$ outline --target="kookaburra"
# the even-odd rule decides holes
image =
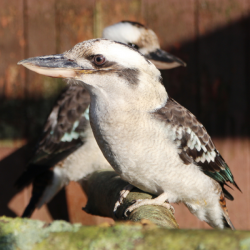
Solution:
[[[139,52],[130,46],[110,40],[100,39],[94,39],[77,44],[70,50],[62,54],[29,58],[18,63],[38,73],[49,76],[76,79],[90,92],[90,122],[96,140],[105,157],[120,177],[139,189],[158,196],[154,199],[136,202],[132,208],[138,207],[142,204],[162,204],[166,201],[170,203],[183,202],[194,215],[214,228],[223,228],[227,227],[234,228],[230,220],[224,197],[233,200],[232,196],[224,187],[229,182],[239,189],[228,166],[216,148],[206,130],[191,112],[169,97],[162,83],[161,74],[154,65]]]
[[[90,97],[88,93],[82,85],[69,85],[60,95],[48,118],[43,130],[43,134],[38,144],[37,149],[26,170],[16,182],[17,187],[22,188],[33,182],[33,189],[30,201],[23,214],[24,217],[29,217],[36,207],[40,207],[45,203],[49,202],[59,190],[71,181],[76,181],[81,182],[96,170],[101,169],[110,168],[109,164],[104,157],[97,144],[92,132],[89,121],[89,109]],[[158,39],[155,33],[141,24],[135,22],[123,21],[103,29],[103,37],[125,43],[137,49],[161,69],[168,69],[180,66],[186,66],[183,61],[165,51],[161,50]]]

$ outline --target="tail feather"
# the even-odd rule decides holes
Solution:
[[[227,207],[226,206],[226,200],[225,200],[223,192],[221,192],[220,199],[220,205],[223,211],[224,221],[224,226],[227,228],[231,228],[232,230],[236,230],[235,229],[230,219]]]
[[[48,165],[42,165],[30,164],[28,169],[23,172],[21,176],[17,179],[14,185],[19,189],[21,189],[30,184],[34,181],[34,179],[38,177],[45,172],[52,166]]]
[[[226,198],[232,201],[234,200],[234,198],[222,185],[222,190],[224,194],[225,198]]]
[[[39,202],[41,199],[47,186],[50,184],[53,178],[53,173],[51,170],[47,170],[47,171],[43,173],[34,179],[33,183],[32,196],[29,202],[22,215],[23,219],[25,217],[28,217],[29,218],[37,207]]]
[[[26,207],[22,215],[22,218],[30,218],[36,208],[39,201],[42,195],[42,194],[38,195],[32,195],[32,196],[29,203]]]

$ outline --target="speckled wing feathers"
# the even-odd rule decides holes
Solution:
[[[74,129],[80,131],[84,129],[84,122],[86,122],[86,118],[82,115],[88,107],[90,103],[90,99],[89,95],[85,89],[82,86],[76,85],[67,86],[58,99],[57,102],[49,116],[45,125],[44,128],[42,139],[40,140],[39,147],[45,150],[49,149],[51,143],[60,143],[61,140],[65,133],[70,133],[73,127],[74,123],[78,120],[80,121],[78,126]]]
[[[34,177],[40,174],[61,161],[77,149],[84,144],[84,134],[87,123],[88,122],[84,113],[88,108],[90,101],[89,95],[83,87],[78,85],[69,85],[61,94],[58,99],[50,114],[44,127],[43,133],[34,155],[29,164],[26,171],[22,174],[15,184],[18,188],[22,188],[30,183]]]
[[[59,97],[48,118],[46,123],[44,127],[43,134],[40,140],[35,154],[31,162],[36,162],[41,160],[44,156],[44,154],[54,154],[62,152],[71,148],[79,144],[82,140],[81,136],[81,132],[84,132],[87,121],[83,114],[88,107],[90,102],[90,98],[88,93],[82,86],[76,85],[71,85],[66,87],[66,88]],[[69,134],[74,132],[79,133],[74,137]],[[63,140],[66,135],[70,135],[65,140]]]
[[[232,174],[228,166],[217,150],[206,130],[193,114],[174,100],[169,98],[165,106],[155,112],[154,115],[159,119],[167,123],[167,125],[172,132],[172,138],[176,145],[179,151],[179,155],[183,162],[187,165],[193,163],[200,167],[201,170],[207,175],[219,182],[223,186],[228,181],[240,190],[235,182]],[[230,199],[234,198],[226,191],[225,196]]]

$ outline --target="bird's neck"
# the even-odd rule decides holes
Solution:
[[[105,94],[105,92],[100,95],[91,95],[91,105],[90,112],[94,113],[98,116],[102,116],[105,115],[106,117],[110,115],[113,116],[116,114],[129,114],[127,115],[150,113],[162,107],[167,103],[168,95],[164,88],[164,91],[156,91],[147,97],[149,98],[145,100],[143,97],[138,96],[138,101],[128,97],[124,98],[115,98],[117,97],[111,98]]]

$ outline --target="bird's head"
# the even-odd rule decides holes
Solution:
[[[152,30],[147,28],[143,25],[137,22],[126,21],[123,21],[107,27],[103,30],[103,36],[104,38],[124,43],[129,45],[133,47],[139,51],[147,58],[153,62],[158,69],[169,69],[174,68],[180,66],[186,66],[186,63],[180,59],[161,49],[160,46],[159,41],[156,35]]]
[[[82,83],[89,91],[92,96],[98,96],[102,95],[115,102],[125,102],[129,100],[139,107],[145,99],[150,102],[154,102],[153,107],[166,100],[166,92],[161,83],[161,76],[159,70],[137,50],[124,44],[104,39],[96,39],[83,42],[76,45],[70,50],[62,54],[29,58],[21,61],[18,63],[33,71],[47,76],[63,78],[74,79]]]

